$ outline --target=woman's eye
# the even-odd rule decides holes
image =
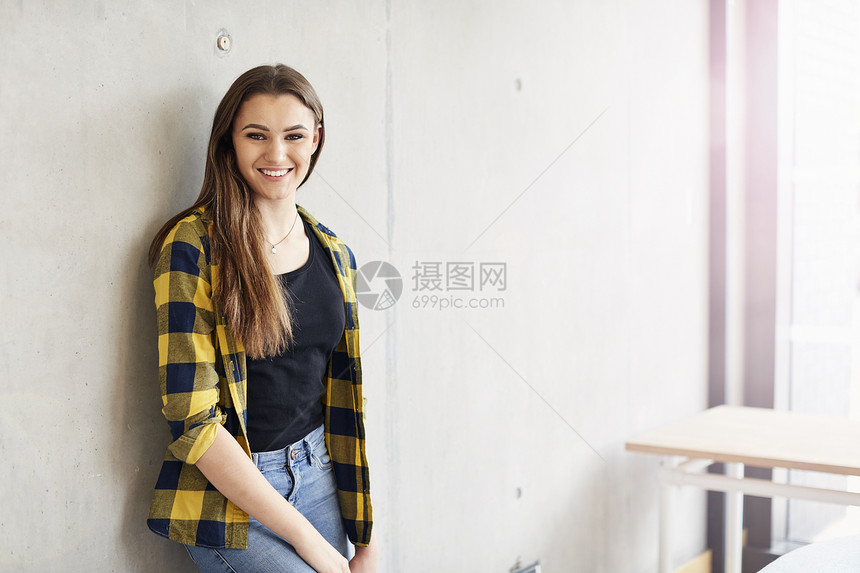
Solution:
[[[290,134],[286,136],[287,141],[288,140],[299,140],[303,138],[303,134]]]
[[[263,134],[257,133],[248,133],[247,137],[254,140],[263,140],[264,138]]]

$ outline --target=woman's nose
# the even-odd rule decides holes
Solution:
[[[286,142],[278,138],[272,139],[267,147],[266,154],[266,160],[273,162],[279,162],[286,157]]]

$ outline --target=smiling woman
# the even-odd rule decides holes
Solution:
[[[326,227],[296,203],[296,191],[312,173],[324,141],[323,109],[314,90],[302,75],[285,65],[250,69],[233,83],[216,110],[208,150],[203,185],[197,202],[168,221],[153,240],[148,257],[153,268],[158,327],[159,368],[164,414],[173,433],[152,500],[148,525],[155,532],[183,544],[201,571],[376,571],[377,549],[371,536],[372,516],[363,426],[357,307],[355,296],[356,264],[351,250]],[[347,564],[347,540],[356,546],[355,557]]]

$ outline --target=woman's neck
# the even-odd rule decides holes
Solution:
[[[290,200],[285,199],[277,201],[259,201],[255,204],[260,214],[262,224],[265,238],[271,243],[280,241],[296,227],[298,219],[298,214],[296,204],[294,199]]]
[[[306,234],[294,200],[283,200],[275,202],[268,202],[262,205],[257,205],[262,220],[265,244],[264,249],[269,268],[273,274],[282,274],[299,268],[308,260],[310,251],[309,239]]]

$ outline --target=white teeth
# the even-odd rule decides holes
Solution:
[[[276,171],[264,169],[260,169],[261,172],[269,176],[279,177],[285,175],[290,171],[289,169],[285,170],[280,170]]]

